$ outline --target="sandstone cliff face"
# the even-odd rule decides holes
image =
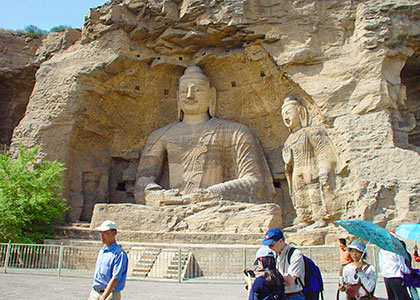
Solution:
[[[1,122],[0,129],[0,144],[10,145],[13,130],[24,116],[27,105],[35,83],[35,74],[39,67],[41,62],[49,58],[54,54],[71,46],[75,41],[80,39],[81,31],[76,29],[67,29],[63,32],[51,33],[46,36],[34,37],[30,37],[21,32],[5,31],[0,31],[0,95],[1,107],[0,118]]]
[[[22,34],[10,31],[0,31],[0,103],[1,107],[0,112],[0,144],[9,145],[12,137],[12,132],[15,127],[23,117],[35,82],[35,74],[39,66],[36,61],[35,53],[41,42],[40,38],[31,39]]]
[[[281,149],[289,133],[281,119],[281,104],[286,95],[293,92],[303,98],[315,125],[325,128],[347,167],[346,172],[337,176],[337,191],[342,208],[340,218],[361,217],[391,228],[400,222],[419,221],[420,187],[419,128],[414,121],[420,119],[419,92],[420,1],[327,1],[305,0],[296,1],[258,0],[210,1],[184,0],[142,1],[114,0],[96,9],[92,9],[87,16],[80,41],[50,57],[41,65],[25,116],[13,133],[13,143],[40,144],[43,157],[65,162],[67,167],[65,194],[71,206],[68,220],[89,220],[95,203],[133,202],[132,188],[136,166],[147,136],[153,130],[176,120],[176,101],[177,81],[186,66],[196,64],[201,66],[218,92],[216,116],[247,125],[256,133],[267,157],[278,194],[277,202],[284,209],[284,225],[291,224],[294,214],[285,179]]]

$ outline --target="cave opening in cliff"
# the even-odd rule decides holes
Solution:
[[[408,134],[408,142],[413,145],[420,146],[420,51],[416,51],[407,61],[404,67],[401,72],[401,79],[402,83],[406,86],[406,93],[407,97],[406,104],[406,108],[408,112],[413,114],[415,118],[417,126]]]

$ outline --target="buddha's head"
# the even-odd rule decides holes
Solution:
[[[207,77],[198,66],[191,66],[186,69],[183,76],[181,76],[179,80],[178,103],[178,116],[179,120],[182,120],[184,114],[191,115],[196,115],[208,112],[211,117],[213,117],[215,113],[216,95],[215,89],[210,87],[209,81]]]
[[[286,97],[282,106],[282,115],[284,123],[288,129],[292,132],[298,130],[302,127],[307,127],[309,124],[309,115],[306,108],[302,104],[295,95],[290,95]]]

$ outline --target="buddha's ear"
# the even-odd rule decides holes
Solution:
[[[302,127],[308,127],[310,123],[309,116],[309,112],[308,114],[307,108],[302,105],[299,105],[298,108],[299,117],[301,124]]]
[[[182,121],[183,117],[183,113],[181,109],[179,95],[179,91],[176,92],[177,96],[177,119],[178,121]]]
[[[211,87],[210,90],[210,94],[209,109],[209,113],[211,117],[216,117],[216,100],[217,98],[216,93],[216,89],[213,87]]]

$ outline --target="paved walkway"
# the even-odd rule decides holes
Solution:
[[[218,281],[206,283],[194,280],[181,283],[148,281],[128,280],[125,289],[122,294],[123,300],[134,299],[163,300],[213,300],[217,299],[236,300],[247,300],[247,294],[243,284],[237,281],[227,282]],[[48,275],[4,274],[0,274],[0,299],[10,299],[17,300],[22,299],[41,300],[74,300],[87,299],[91,286],[92,278],[82,277],[59,277]],[[324,296],[325,300],[335,300],[337,283],[326,283]],[[376,296],[382,299],[386,299],[385,287],[383,282],[379,282],[376,291]],[[345,300],[344,294],[341,294],[340,300]]]

